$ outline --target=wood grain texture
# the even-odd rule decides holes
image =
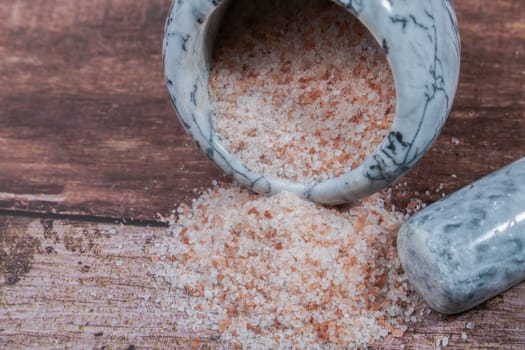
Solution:
[[[91,224],[59,221],[4,217],[0,219],[0,254],[4,255],[0,262],[0,349],[51,349],[62,348],[95,349],[109,348],[122,349],[137,347],[153,349],[168,348],[178,344],[190,345],[198,340],[201,344],[210,343],[217,336],[204,329],[176,329],[176,319],[184,317],[173,307],[187,299],[183,293],[171,290],[168,285],[156,282],[150,271],[153,267],[152,255],[147,252],[156,238],[167,233],[167,229]]]
[[[157,219],[157,213],[166,214],[196,187],[209,184],[210,179],[218,176],[218,172],[196,149],[177,121],[164,86],[161,62],[161,46],[163,23],[170,1],[95,1],[75,3],[68,0],[52,1],[20,0],[0,3],[0,12],[7,21],[0,22],[0,58],[0,79],[0,165],[0,207],[33,211]]]
[[[218,343],[218,334],[207,328],[177,327],[177,319],[189,317],[177,311],[177,305],[185,302],[186,297],[182,291],[172,290],[165,282],[156,280],[153,276],[155,256],[150,250],[156,240],[167,234],[167,229],[93,224],[59,220],[39,220],[11,217],[0,218],[0,253],[8,256],[0,261],[18,261],[22,264],[0,264],[0,348],[7,349],[31,348],[36,349],[76,348],[89,349],[110,349],[215,348],[225,344]],[[405,349],[436,349],[436,343],[448,336],[450,349],[491,349],[495,348],[518,349],[525,347],[525,313],[517,311],[525,308],[525,283],[471,311],[455,317],[445,317],[419,305],[416,312],[420,320],[401,338],[386,338],[372,348],[394,350],[405,344]],[[467,336],[466,341],[460,337],[463,331]]]
[[[160,51],[164,19],[170,4],[170,0],[101,0],[81,1],[59,0],[14,0],[0,2],[0,211],[6,209],[17,216],[0,215],[0,348],[160,348],[217,347],[217,335],[207,330],[173,329],[173,317],[184,317],[168,309],[170,302],[184,302],[184,297],[150,275],[152,264],[148,249],[154,238],[166,234],[165,228],[137,227],[85,222],[123,217],[159,221],[159,214],[166,216],[177,204],[194,197],[194,187],[206,186],[222,175],[192,144],[174,116],[163,83]],[[438,141],[418,165],[399,182],[403,185],[393,191],[398,206],[404,207],[416,193],[429,202],[525,155],[525,2],[509,0],[464,0],[455,2],[461,29],[463,50],[461,79],[454,109]],[[525,348],[525,284],[521,285],[467,313],[446,319],[435,313],[428,314],[402,339],[388,339],[383,348],[434,349],[437,340],[449,336],[449,348],[470,349]],[[79,215],[80,222],[54,220],[47,213]],[[42,221],[20,216],[41,212]],[[462,331],[469,336],[466,342],[460,338]],[[469,321],[475,329],[465,329]]]

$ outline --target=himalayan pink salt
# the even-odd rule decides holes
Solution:
[[[226,147],[252,169],[267,175],[305,182],[323,180],[337,176],[356,167],[373,152],[388,133],[394,116],[395,91],[393,79],[383,51],[369,32],[350,14],[328,0],[252,1],[235,1],[217,39],[214,55],[214,62],[210,74],[210,91],[217,129]]]

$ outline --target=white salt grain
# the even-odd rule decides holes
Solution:
[[[184,207],[171,227],[172,234],[156,244],[152,251],[160,258],[155,268],[154,274],[165,279],[176,289],[184,291],[192,301],[182,309],[188,316],[179,321],[202,327],[210,322],[210,316],[223,341],[233,346],[250,348],[278,348],[288,344],[287,348],[303,348],[349,346],[372,344],[389,333],[396,338],[402,336],[412,315],[416,296],[409,288],[407,278],[401,271],[395,248],[396,229],[403,219],[403,215],[389,210],[389,197],[383,193],[365,199],[357,206],[341,209],[323,207],[302,200],[292,194],[284,193],[271,197],[257,196],[235,186],[223,186],[207,191],[189,207]],[[179,297],[174,303],[181,303]]]
[[[306,182],[334,177],[354,168],[373,152],[389,131],[394,116],[395,92],[393,79],[384,53],[372,36],[354,17],[328,0],[295,0],[270,2],[247,0],[234,3],[218,37],[210,77],[210,94],[216,127],[226,147],[252,169],[273,176]]]
[[[442,341],[442,343],[443,347],[447,347],[449,342],[449,337],[445,336]]]
[[[467,340],[467,334],[464,332],[462,332],[461,335],[461,339],[465,341]]]

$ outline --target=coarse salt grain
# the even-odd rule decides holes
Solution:
[[[160,258],[155,265],[154,274],[168,281],[177,290],[183,291],[190,299],[184,304],[178,299],[173,301],[184,316],[179,320],[198,329],[211,321],[224,343],[245,348],[331,348],[372,344],[389,333],[396,338],[402,336],[413,313],[416,296],[409,288],[406,276],[402,273],[395,247],[396,230],[404,216],[389,209],[389,196],[383,192],[363,200],[358,206],[341,208],[328,208],[304,201],[292,194],[282,193],[271,197],[259,196],[232,185],[223,185],[209,190],[193,201],[191,207],[185,206],[178,210],[179,217],[171,223],[171,235],[156,243],[151,253]],[[198,305],[198,312],[193,311]]]
[[[350,14],[328,0],[315,0],[261,1],[247,0],[234,2],[218,36],[214,53],[214,62],[210,74],[210,92],[217,130],[226,148],[237,156],[250,168],[267,175],[305,182],[326,180],[355,168],[374,151],[388,133],[394,116],[395,94],[394,82],[383,51],[368,31]]]
[[[445,336],[442,341],[442,343],[443,347],[447,347],[449,343],[449,337]]]

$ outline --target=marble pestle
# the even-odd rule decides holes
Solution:
[[[525,157],[429,206],[412,217],[401,227],[398,236],[398,250],[401,262],[413,286],[422,298],[435,310],[447,314],[458,313],[469,309],[502,292],[525,279]]]

